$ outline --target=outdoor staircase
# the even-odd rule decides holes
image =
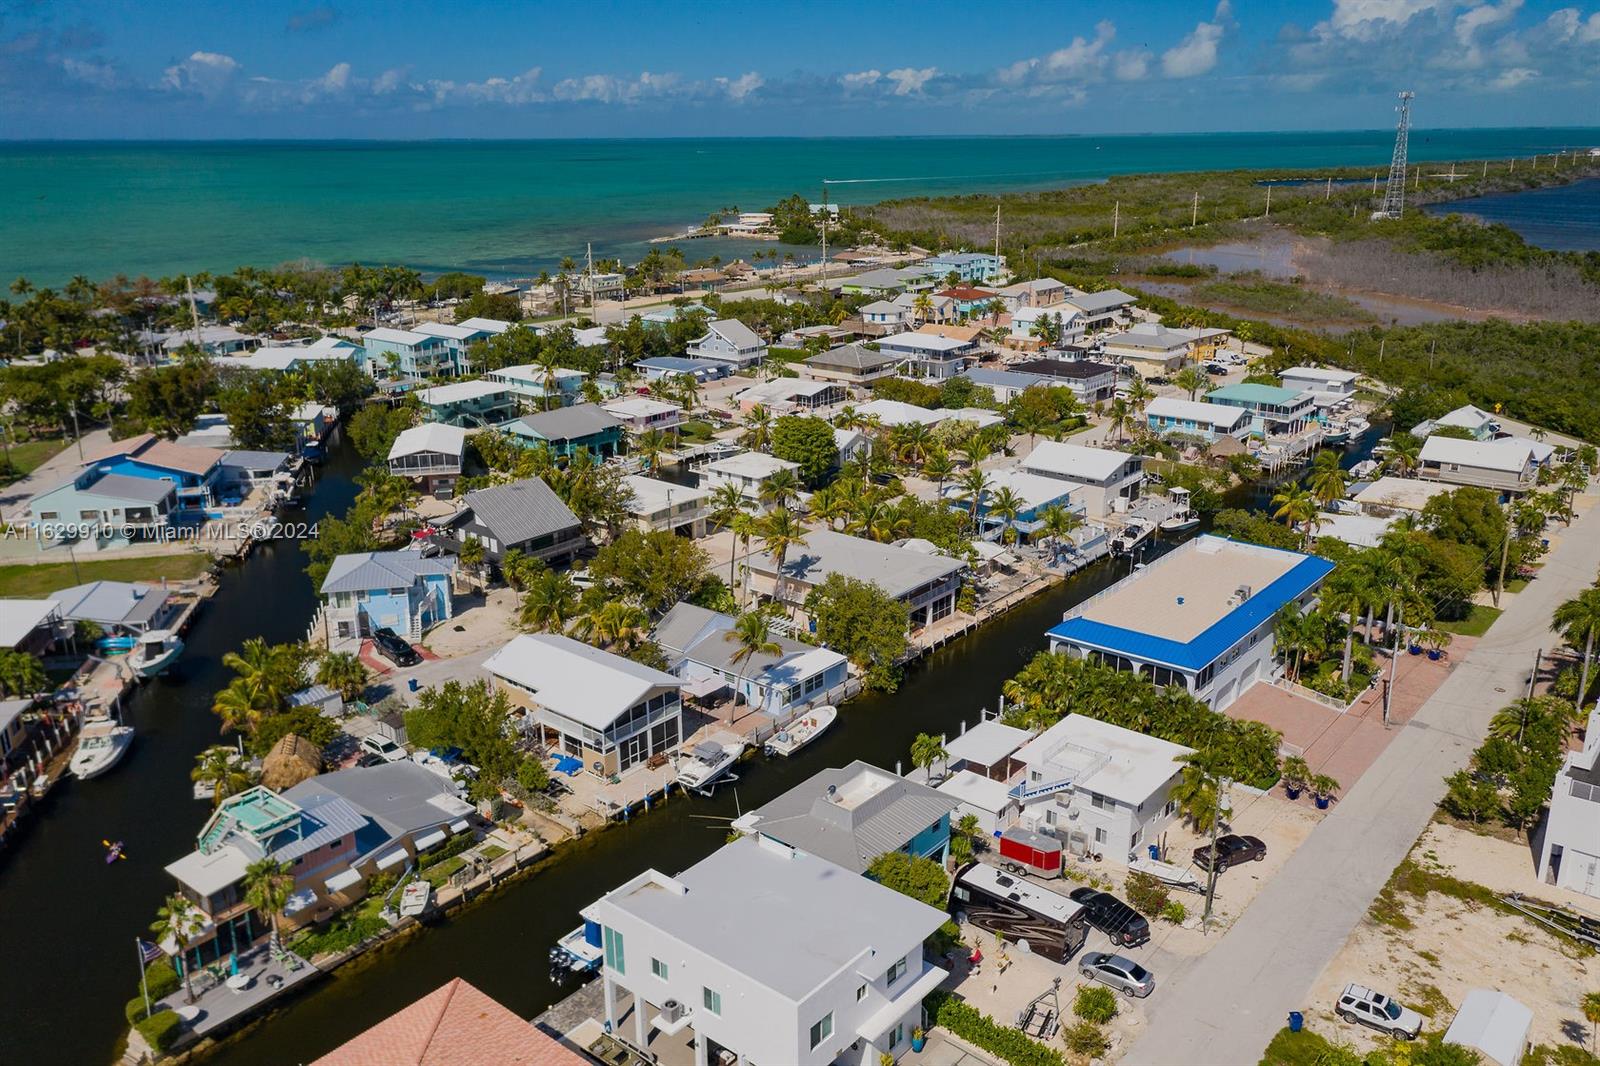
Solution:
[[[1039,765],[1047,779],[1037,781],[1023,781],[1012,787],[1008,795],[1024,802],[1059,793],[1090,777],[1109,762],[1109,754],[1063,740],[1050,747],[1038,764],[1030,764],[1029,775],[1034,765]],[[1073,757],[1069,759],[1059,758],[1070,753]]]

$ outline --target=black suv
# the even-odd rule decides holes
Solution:
[[[1110,894],[1086,886],[1072,890],[1070,898],[1084,907],[1084,919],[1093,927],[1103,932],[1116,944],[1128,947],[1135,947],[1150,941],[1150,929],[1148,921],[1127,904]]]
[[[389,628],[382,628],[375,631],[372,636],[374,644],[380,653],[401,667],[414,666],[422,661],[421,657],[410,644]]]
[[[1259,837],[1230,834],[1219,838],[1214,845],[1218,857],[1217,872],[1222,872],[1233,866],[1249,861],[1262,861],[1266,856],[1267,847]],[[1193,863],[1204,870],[1210,871],[1213,845],[1205,845],[1196,849],[1193,854]]]

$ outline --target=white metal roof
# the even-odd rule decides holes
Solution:
[[[1012,802],[1009,792],[1010,787],[1006,782],[994,780],[968,770],[962,770],[950,776],[937,787],[938,791],[960,802],[990,813],[998,813]]]
[[[364,334],[364,339],[412,346],[436,341],[437,338],[424,333],[407,330],[384,327],[378,327]]]
[[[420,402],[431,406],[469,401],[507,393],[509,387],[505,384],[482,380],[474,380],[438,386],[423,391],[418,394]]]
[[[1426,439],[1419,455],[1423,462],[1437,462],[1519,474],[1532,459],[1532,450],[1528,443],[1513,439],[1489,441],[1475,441],[1434,435]]]
[[[880,347],[901,350],[945,352],[964,350],[973,346],[973,341],[918,332],[904,332],[881,338],[877,342]]]
[[[609,401],[601,405],[604,410],[624,418],[644,417],[666,413],[680,409],[675,405],[643,397],[632,398]]]
[[[1029,510],[1039,508],[1068,496],[1075,486],[1060,479],[1043,476],[1013,468],[990,472],[988,501],[992,504],[996,493],[1003,488],[1008,488],[1018,497],[1022,499]],[[947,495],[953,498],[960,492],[959,486],[952,483],[946,486]]]
[[[1451,486],[1437,482],[1390,476],[1383,476],[1374,481],[1354,496],[1355,502],[1364,506],[1382,506],[1417,511],[1421,511],[1432,497],[1454,491]]]
[[[404,430],[397,437],[388,454],[389,459],[426,452],[436,452],[458,456],[463,454],[467,432],[464,428],[435,423],[425,423]]]
[[[708,498],[712,494],[705,490],[663,481],[639,475],[628,475],[625,480],[634,497],[630,511],[635,514],[648,514],[666,507],[670,504],[679,506]]]
[[[1144,803],[1182,768],[1178,758],[1191,753],[1192,749],[1079,714],[1070,714],[1021,748],[1015,758],[1030,765],[1077,765],[1091,771],[1075,780],[1075,785],[1134,806]],[[1093,756],[1105,756],[1103,761]]]
[[[1146,413],[1151,416],[1190,420],[1211,425],[1224,430],[1230,430],[1249,420],[1251,413],[1243,408],[1170,397],[1156,397],[1146,407]]]
[[[765,479],[780,470],[798,471],[799,464],[781,459],[761,452],[747,451],[707,464],[705,470],[742,477]]]
[[[37,628],[53,616],[59,616],[60,603],[53,599],[2,599],[0,603],[0,647],[13,648]]]
[[[1115,475],[1133,455],[1113,450],[1048,441],[1040,444],[1024,459],[1022,465],[1024,469],[1095,481],[1103,481]]]
[[[1347,384],[1355,381],[1361,375],[1357,372],[1329,368],[1297,366],[1281,372],[1280,377],[1284,379],[1294,378],[1298,380],[1317,381],[1330,383]]]
[[[464,325],[440,322],[423,322],[415,325],[415,332],[423,334],[457,340],[469,340],[475,337],[480,331]]]
[[[474,316],[461,321],[458,325],[497,334],[501,334],[511,328],[512,323],[506,321],[483,317]]]
[[[1028,730],[1005,724],[997,720],[988,720],[980,723],[944,744],[951,763],[964,760],[987,766],[997,763],[1020,748],[1032,738],[1032,733]]]
[[[1473,989],[1468,992],[1443,1038],[1445,1042],[1475,1049],[1500,1066],[1515,1066],[1526,1048],[1534,1014],[1528,1007],[1505,993],[1486,989]]]
[[[250,857],[233,844],[226,844],[207,854],[195,851],[164,867],[168,873],[203,896],[209,896],[242,879],[250,863]]]
[[[557,634],[520,635],[490,656],[483,665],[492,674],[532,690],[534,700],[553,711],[592,728],[604,729],[655,688],[679,688],[681,679]]]

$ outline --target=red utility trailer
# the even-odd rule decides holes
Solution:
[[[1013,827],[1004,831],[1000,837],[999,848],[1003,868],[1017,872],[1028,873],[1047,878],[1057,878],[1061,876],[1063,863],[1062,844],[1054,838],[1019,827]]]

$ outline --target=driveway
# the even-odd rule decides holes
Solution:
[[[1494,712],[1525,690],[1536,652],[1556,647],[1560,639],[1549,631],[1550,614],[1560,602],[1592,583],[1600,561],[1600,509],[1589,508],[1560,539],[1537,578],[1511,601],[1506,612],[1351,789],[1214,949],[1168,984],[1166,1001],[1125,1060],[1128,1064],[1226,1066],[1255,1061],[1291,1010],[1307,1008],[1311,989],[1368,909],[1374,897],[1426,827],[1444,790],[1443,778],[1466,764]]]

